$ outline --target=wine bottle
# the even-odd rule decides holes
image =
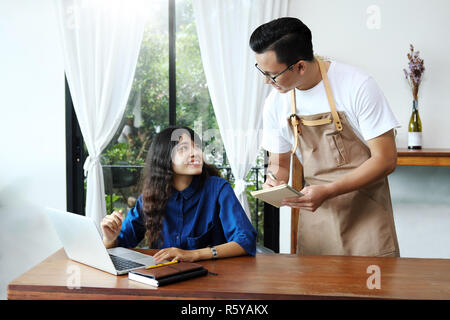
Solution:
[[[418,106],[418,101],[414,99],[413,104],[413,108],[408,128],[408,149],[421,149],[422,147],[422,127],[421,120],[419,115]]]

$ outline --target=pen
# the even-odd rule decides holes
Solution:
[[[269,170],[267,173],[267,174],[272,180],[276,181],[277,179],[275,175]]]
[[[146,269],[150,269],[163,266],[174,264],[179,262],[178,260],[174,260],[174,261],[158,264],[146,267]]]

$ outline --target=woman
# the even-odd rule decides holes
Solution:
[[[121,212],[116,211],[104,218],[101,224],[104,244],[108,248],[117,246],[133,248],[147,235],[150,248],[163,248],[154,255],[155,261],[170,260],[195,261],[221,257],[222,258],[247,254],[254,256],[256,248],[256,233],[235,195],[229,183],[220,176],[217,168],[204,162],[200,139],[192,129],[184,127],[169,127],[154,137],[147,156],[142,195],[138,199],[135,207],[128,212],[124,220]]]

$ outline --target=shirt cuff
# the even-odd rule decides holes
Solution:
[[[247,253],[247,254],[251,256],[255,256],[256,252],[256,236],[255,234],[255,239],[252,241],[246,237],[244,236],[238,236],[237,238],[229,240],[238,243]]]

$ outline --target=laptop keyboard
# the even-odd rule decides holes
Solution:
[[[133,268],[139,267],[143,267],[145,265],[129,260],[113,255],[110,254],[111,259],[116,269],[116,270],[120,271]]]

